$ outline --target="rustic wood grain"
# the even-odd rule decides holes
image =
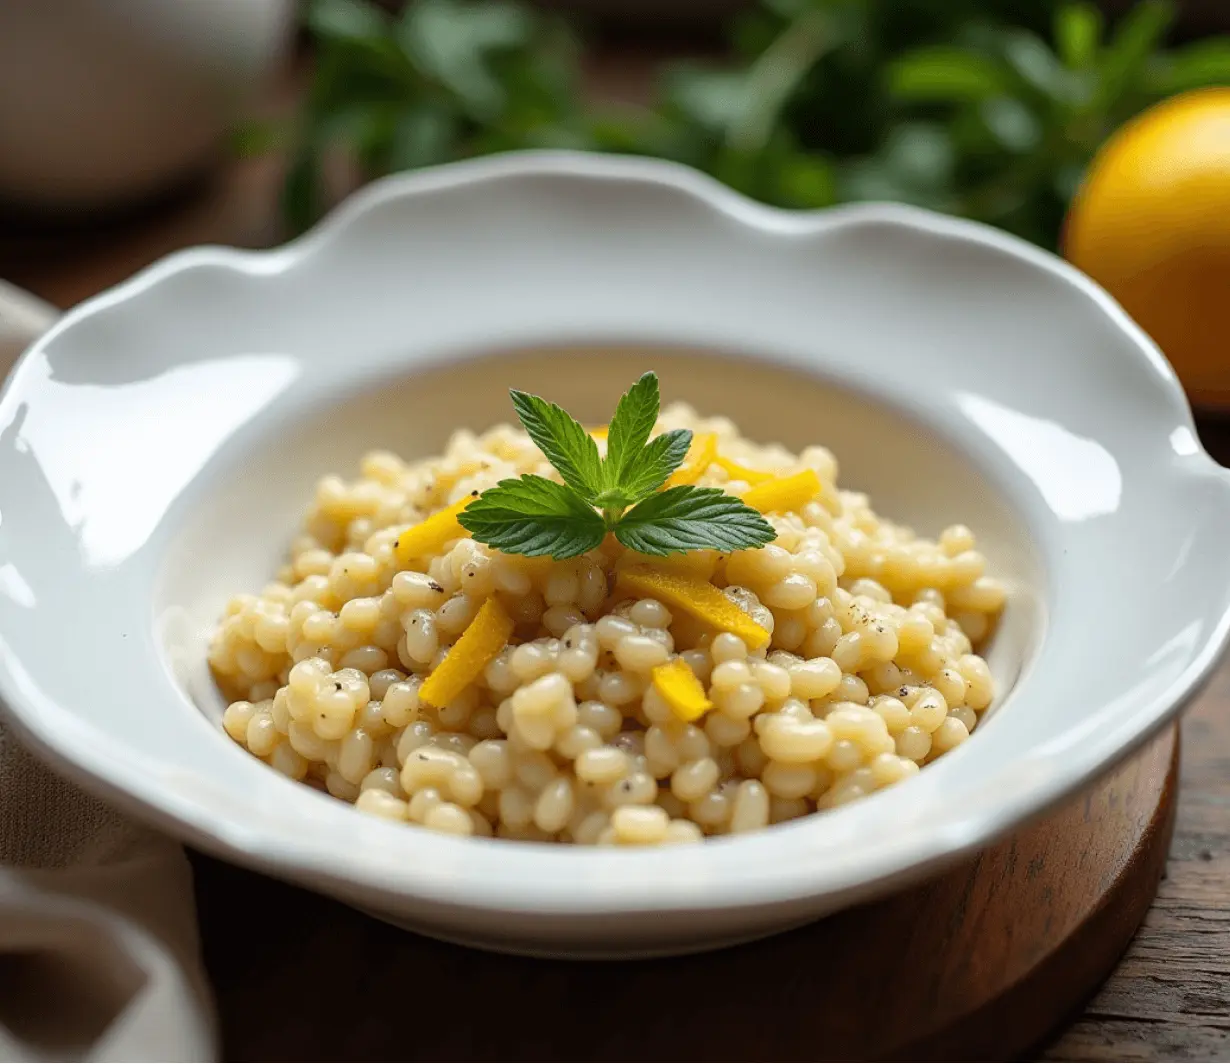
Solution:
[[[1176,830],[1166,877],[1148,916],[1119,967],[1082,1015],[1045,1052],[1045,1059],[1088,1061],[1195,1061],[1230,1060],[1230,663],[1224,663],[1185,718],[1182,727],[1184,753]],[[1230,465],[1230,423],[1209,415],[1199,420],[1202,439],[1217,460]]]
[[[1092,991],[1116,962],[1149,906],[1165,864],[1174,810],[1175,732],[1169,729],[1126,766],[1043,820],[923,886],[768,940],[701,956],[618,964],[557,962],[484,954],[399,931],[339,904],[196,855],[194,859],[205,958],[218,999],[228,1060],[385,1060],[405,1050],[405,1009],[412,1009],[415,1053],[420,1060],[564,1060],[569,1047],[591,1060],[637,1060],[650,1046],[657,1060],[1005,1059],[1035,1044]]]
[[[1184,755],[1175,837],[1167,873],[1153,906],[1118,968],[1085,1010],[1055,1039],[1031,1056],[1049,1060],[1126,1061],[1230,1060],[1230,666],[1224,665],[1183,721]],[[445,950],[443,972],[407,950],[409,938],[326,901],[199,857],[201,903],[213,971],[220,980],[224,1030],[248,1023],[258,1032],[276,1019],[267,993],[277,988],[269,957],[296,957],[323,987],[304,998],[303,1022],[314,1032],[314,1017],[349,1031],[355,1045],[394,1044],[402,1056],[423,1025],[417,1003],[425,985],[452,972],[460,962]],[[191,195],[125,221],[51,234],[0,226],[0,274],[63,307],[73,304],[175,249],[200,242],[263,247],[276,238],[277,165],[258,162],[231,166]],[[335,968],[313,967],[311,944],[335,921],[357,921],[362,929],[344,948],[334,947]],[[1215,457],[1230,465],[1230,423],[1208,416],[1200,419],[1201,436]],[[640,1021],[655,1005],[650,1001],[611,1021],[614,1027],[643,1030],[636,1057],[661,1048]],[[769,1019],[758,1018],[736,979],[727,990],[726,999],[750,1031],[765,1032]],[[814,969],[832,963],[816,952],[805,951],[781,978],[788,987]],[[495,994],[506,994],[512,984],[492,976]],[[550,1026],[555,1016],[533,1012],[538,1026]],[[262,981],[243,982],[243,971],[263,972]],[[381,987],[391,982],[398,991],[383,999]],[[575,1057],[581,1049],[573,1045],[555,1047]],[[825,1002],[812,996],[807,1006],[814,1011]],[[809,1060],[825,1054],[811,1043]],[[379,1000],[388,1005],[384,1013],[369,1007]],[[674,987],[658,1009],[669,1009]],[[310,1045],[314,1060],[328,1057]],[[330,999],[325,986],[342,994]],[[386,961],[396,955],[396,971]]]

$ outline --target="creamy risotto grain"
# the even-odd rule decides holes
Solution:
[[[675,559],[632,559],[616,544],[566,562],[507,556],[459,535],[407,568],[398,563],[398,537],[434,514],[506,478],[528,473],[558,477],[523,431],[501,426],[479,436],[459,431],[439,459],[408,464],[383,451],[365,456],[357,481],[323,478],[286,564],[260,594],[233,597],[210,645],[210,663],[230,702],[222,721],[228,735],[278,772],[326,791],[370,815],[454,834],[592,844],[670,844],[747,831],[837,806],[903,780],[968,738],[994,697],[991,673],[975,649],[991,632],[1005,599],[967,527],[954,523],[933,542],[876,516],[863,494],[838,490],[836,460],[821,446],[796,454],[744,440],[727,418],[704,419],[678,404],[663,413],[658,429],[687,428],[716,440],[718,457],[695,481],[742,494],[765,479],[814,470],[820,490],[800,508],[766,515],[779,534],[771,546],[724,556],[706,552]],[[616,574],[632,561],[707,579],[772,637],[763,646],[706,625],[667,599],[622,593]],[[446,705],[430,705],[419,691],[493,596],[509,619],[512,637]],[[684,719],[660,676],[686,662],[705,700],[697,719]]]

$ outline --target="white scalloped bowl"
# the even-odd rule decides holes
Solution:
[[[0,401],[0,692],[20,733],[73,779],[200,848],[326,892],[428,933],[510,950],[582,956],[702,949],[797,924],[908,882],[1000,837],[1108,769],[1175,715],[1210,669],[1226,641],[1230,603],[1230,483],[1199,447],[1179,384],[1157,350],[1099,288],[1057,259],[993,230],[901,207],[865,206],[802,215],[758,207],[685,168],[641,160],[550,154],[501,157],[388,180],[364,190],[309,236],[271,253],[201,248],[176,255],[71,312],[25,354]],[[259,586],[272,570],[320,473],[346,469],[372,445],[429,455],[454,428],[508,419],[507,386],[537,388],[589,419],[606,416],[618,391],[649,366],[660,371],[665,394],[734,418],[751,437],[834,448],[845,485],[868,491],[880,511],[933,533],[952,519],[971,524],[1013,595],[989,657],[1002,695],[971,741],[906,783],[844,808],[749,835],[651,852],[456,839],[376,820],[272,772],[226,739],[203,658],[209,629],[230,592]]]

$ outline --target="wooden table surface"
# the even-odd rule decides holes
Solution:
[[[1046,1060],[1122,1061],[1230,1060],[1230,663],[1224,663],[1202,695],[1189,710],[1183,724],[1183,764],[1178,821],[1168,873],[1153,909],[1115,974],[1083,1012],[1042,1053]],[[225,243],[258,248],[276,241],[277,168],[271,163],[251,162],[224,168],[214,179],[178,201],[102,228],[51,235],[0,221],[0,275],[64,308],[116,282],[171,250],[197,243]],[[1230,423],[1206,416],[1200,419],[1201,436],[1213,455],[1230,465]]]

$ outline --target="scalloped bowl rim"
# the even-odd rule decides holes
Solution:
[[[426,865],[436,856],[455,868],[467,863],[464,876],[433,876],[422,869],[360,854],[349,869],[339,868],[335,853],[311,839],[279,834],[276,825],[243,824],[140,777],[124,745],[90,727],[54,734],[54,726],[68,712],[46,698],[0,634],[0,697],[19,732],[51,761],[92,789],[208,850],[283,875],[289,871],[353,897],[404,898],[511,913],[579,915],[761,906],[829,894],[837,904],[874,893],[893,882],[912,878],[983,845],[1050,807],[1123,759],[1174,715],[1208,676],[1230,638],[1230,611],[1223,611],[1181,675],[1150,703],[1148,719],[1133,733],[1067,750],[1064,773],[1029,780],[989,805],[947,822],[923,837],[900,835],[830,873],[818,884],[815,869],[782,864],[767,876],[751,870],[734,881],[721,880],[741,864],[741,852],[755,836],[708,841],[704,846],[661,852],[588,852],[529,843],[510,844],[423,835],[418,844]],[[655,160],[552,152],[501,155],[383,179],[355,193],[309,233],[277,249],[256,251],[208,246],[176,252],[65,314],[16,364],[0,397],[0,425],[7,424],[20,395],[24,372],[38,353],[104,308],[136,298],[176,276],[207,265],[255,277],[290,272],[303,261],[327,254],[331,243],[383,203],[472,186],[498,185],[504,178],[549,176],[668,187],[752,233],[797,239],[870,222],[985,248],[1051,275],[1079,293],[1111,323],[1153,375],[1169,415],[1195,438],[1191,413],[1173,371],[1156,346],[1105,291],[1073,267],[1024,241],[985,226],[902,205],[862,204],[804,213],[765,207],[686,167]],[[488,871],[541,861],[541,872],[493,882],[475,874],[479,860],[458,861],[458,847],[480,848]],[[782,855],[809,826],[807,818],[758,835]],[[1221,476],[1196,442],[1191,453],[1198,476]],[[571,883],[551,880],[552,873],[577,876]],[[671,872],[682,874],[684,882],[671,885]]]

